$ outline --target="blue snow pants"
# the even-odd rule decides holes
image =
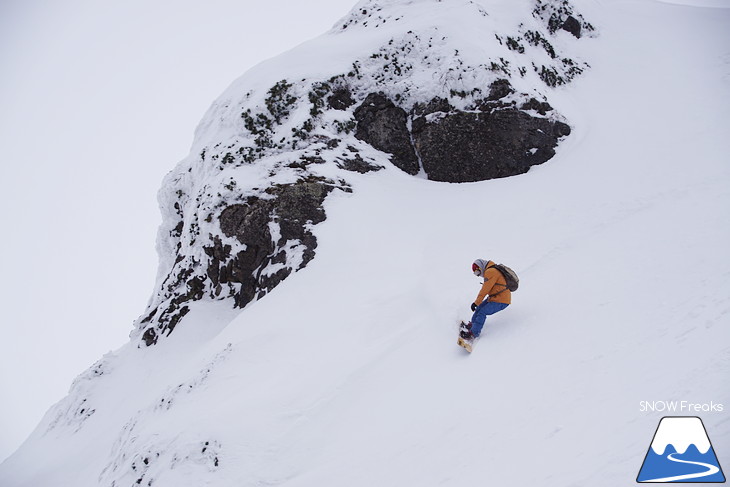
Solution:
[[[503,310],[509,305],[504,303],[484,301],[478,306],[471,319],[472,326],[471,331],[475,337],[479,336],[485,323],[487,316],[491,315]]]

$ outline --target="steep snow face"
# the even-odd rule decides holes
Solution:
[[[190,311],[189,303],[205,298],[226,299],[240,308],[264,296],[291,274],[305,267],[314,257],[318,243],[312,228],[326,219],[323,203],[334,192],[350,192],[351,174],[380,170],[388,164],[382,153],[391,153],[390,162],[409,173],[443,181],[473,181],[522,173],[554,156],[556,143],[571,132],[563,117],[547,103],[546,90],[566,83],[585,70],[588,64],[567,52],[582,34],[592,35],[593,29],[568,2],[521,1],[484,6],[466,0],[362,1],[329,32],[249,71],[216,100],[198,127],[191,154],[167,176],[159,195],[163,218],[158,237],[160,263],[155,293],[145,314],[138,320],[134,337],[149,346],[168,336]]]
[[[553,105],[575,126],[551,162],[519,177],[450,185],[410,176],[390,164],[390,158],[348,133],[326,135],[324,124],[351,120],[355,109],[323,111],[308,144],[291,150],[266,148],[255,164],[222,163],[229,148],[219,140],[252,134],[235,123],[248,108],[255,123],[259,114],[274,117],[264,102],[270,95],[300,88],[301,78],[277,77],[272,61],[245,75],[263,91],[251,94],[250,105],[233,107],[246,93],[233,86],[210,111],[221,116],[229,99],[235,118],[205,118],[192,156],[172,172],[160,200],[172,216],[180,205],[181,219],[167,221],[160,238],[169,267],[195,249],[187,229],[199,224],[198,244],[221,224],[193,218],[197,199],[218,198],[217,192],[201,191],[215,176],[231,188],[232,201],[254,197],[257,211],[241,219],[242,228],[265,215],[271,200],[303,201],[312,212],[307,228],[317,239],[317,257],[261,299],[235,311],[229,301],[207,297],[180,303],[189,309],[177,329],[152,347],[138,347],[138,340],[105,357],[75,382],[68,396],[52,408],[27,442],[0,467],[2,487],[77,485],[215,486],[410,485],[470,485],[609,486],[633,484],[660,415],[639,412],[640,401],[672,399],[725,404],[726,412],[701,414],[720,459],[730,450],[728,331],[730,284],[729,176],[726,153],[729,66],[725,41],[730,10],[708,11],[650,1],[583,3],[602,34],[585,45],[593,68],[568,88],[545,88]],[[473,355],[466,357],[456,344],[458,319],[469,319],[469,305],[480,288],[468,266],[476,257],[504,262],[520,274],[521,286],[508,309],[490,318]],[[210,251],[218,261],[237,244],[235,219],[244,209],[231,205],[220,245]],[[271,275],[307,260],[294,241],[285,240],[286,259],[268,262]],[[307,96],[281,122],[300,127],[314,105]],[[276,244],[288,232],[284,221],[261,220]],[[332,185],[321,205],[328,218],[319,223],[318,183]],[[360,157],[342,157],[340,143],[353,146]],[[523,3],[486,3],[507,11]],[[555,37],[573,43],[573,34],[556,30]],[[283,78],[292,87],[268,93]],[[183,237],[168,237],[179,220]],[[212,138],[214,124],[229,129]],[[209,254],[192,254],[200,262]]]

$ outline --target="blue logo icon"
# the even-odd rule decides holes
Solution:
[[[664,417],[660,421],[637,478],[638,483],[668,483],[672,482],[683,483],[701,482],[706,483],[722,483],[726,480],[706,431],[700,417]]]

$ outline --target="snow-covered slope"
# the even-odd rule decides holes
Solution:
[[[555,155],[555,146],[571,131],[563,116],[547,102],[549,87],[568,83],[587,69],[587,62],[572,54],[581,35],[589,40],[595,29],[567,2],[537,0],[492,4],[493,13],[471,0],[363,1],[325,34],[248,71],[215,101],[198,127],[191,152],[166,178],[159,196],[163,217],[158,236],[160,265],[154,294],[133,335],[149,347],[170,334],[190,310],[188,303],[204,298],[233,299],[240,308],[264,296],[292,273],[305,267],[316,254],[317,240],[310,227],[327,218],[322,203],[332,192],[351,191],[351,174],[376,171],[387,165],[383,152],[392,154],[391,163],[412,175],[453,182],[475,181],[523,173]],[[572,18],[574,33],[561,29]]]
[[[327,219],[311,228],[319,241],[315,259],[244,310],[233,310],[228,300],[196,299],[175,331],[149,348],[136,340],[107,356],[77,380],[70,395],[53,407],[26,443],[0,467],[2,486],[361,485],[626,485],[633,483],[661,413],[640,412],[639,401],[680,400],[729,404],[730,352],[730,277],[729,244],[730,173],[723,147],[730,113],[730,62],[726,32],[730,11],[643,0],[606,4],[586,0],[575,4],[600,29],[600,37],[584,39],[570,47],[592,67],[570,85],[546,90],[551,104],[572,124],[573,134],[562,142],[554,159],[518,177],[452,185],[411,176],[390,165],[384,154],[369,154],[384,170],[346,175],[353,192],[332,192],[324,202]],[[469,317],[468,307],[480,287],[468,267],[477,256],[507,263],[521,275],[521,286],[508,309],[490,318],[475,352],[468,357],[455,345],[457,319]],[[214,106],[198,132],[197,143],[213,140],[226,130],[225,99],[259,79],[262,90],[300,70],[321,70],[310,58],[294,66],[294,51],[284,55],[286,69],[271,60],[236,82]],[[700,413],[722,465],[728,463],[730,429],[726,411]],[[523,4],[486,0],[478,5],[495,18],[499,14],[521,18]],[[333,179],[341,174],[326,164],[322,168]],[[398,1],[396,9],[415,2]]]

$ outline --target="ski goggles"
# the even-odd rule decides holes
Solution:
[[[472,269],[473,273],[477,276],[480,276],[481,274],[481,270],[479,266],[475,263],[473,264],[472,265]]]

